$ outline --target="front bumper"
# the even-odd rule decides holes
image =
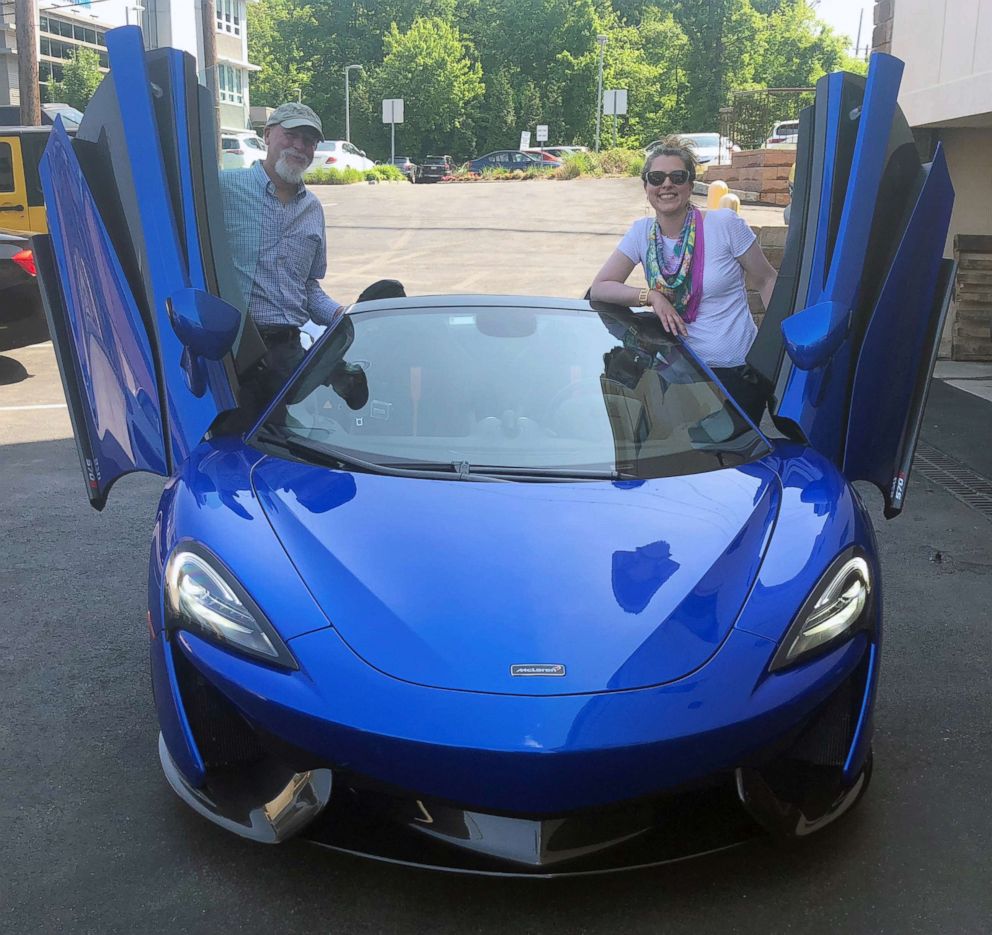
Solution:
[[[440,691],[390,679],[359,660],[327,629],[291,641],[303,668],[299,673],[276,672],[232,655],[187,633],[151,641],[164,768],[172,786],[198,812],[244,837],[275,842],[301,832],[316,843],[386,860],[477,873],[548,875],[601,872],[662,863],[731,846],[767,830],[790,837],[810,832],[839,817],[864,791],[875,680],[875,645],[867,632],[815,661],[779,676],[741,679],[742,670],[764,673],[775,644],[736,630],[709,664],[686,680],[645,690],[581,696],[500,696]],[[306,677],[308,659],[327,672],[328,654],[336,656],[338,681],[327,692]]]

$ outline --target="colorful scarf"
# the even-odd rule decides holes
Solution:
[[[672,257],[666,262],[662,235],[657,220],[651,225],[648,235],[648,246],[645,266],[646,276],[649,287],[660,292],[670,301],[681,318],[687,323],[695,321],[701,297],[704,253],[703,214],[696,206],[690,206]]]

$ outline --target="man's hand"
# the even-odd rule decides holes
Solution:
[[[685,322],[678,314],[669,300],[658,291],[652,290],[648,293],[649,304],[667,332],[673,335],[677,334],[683,337],[687,335],[687,328]]]

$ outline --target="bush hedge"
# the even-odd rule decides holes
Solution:
[[[391,165],[377,165],[365,171],[352,168],[322,168],[306,173],[304,180],[307,185],[320,184],[334,185],[351,184],[366,181],[402,181],[407,178],[398,167]]]

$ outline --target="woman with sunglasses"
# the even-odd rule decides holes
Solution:
[[[654,214],[635,221],[593,281],[589,296],[594,300],[630,306],[650,306],[668,333],[681,335],[697,356],[713,369],[718,378],[755,423],[761,419],[767,391],[748,370],[744,360],[757,331],[749,310],[744,282],[745,273],[768,307],[777,277],[746,222],[730,208],[703,212],[690,201],[696,166],[693,150],[674,137],[648,153],[642,172],[645,194]],[[643,266],[647,285],[642,288],[625,284],[637,264]]]

